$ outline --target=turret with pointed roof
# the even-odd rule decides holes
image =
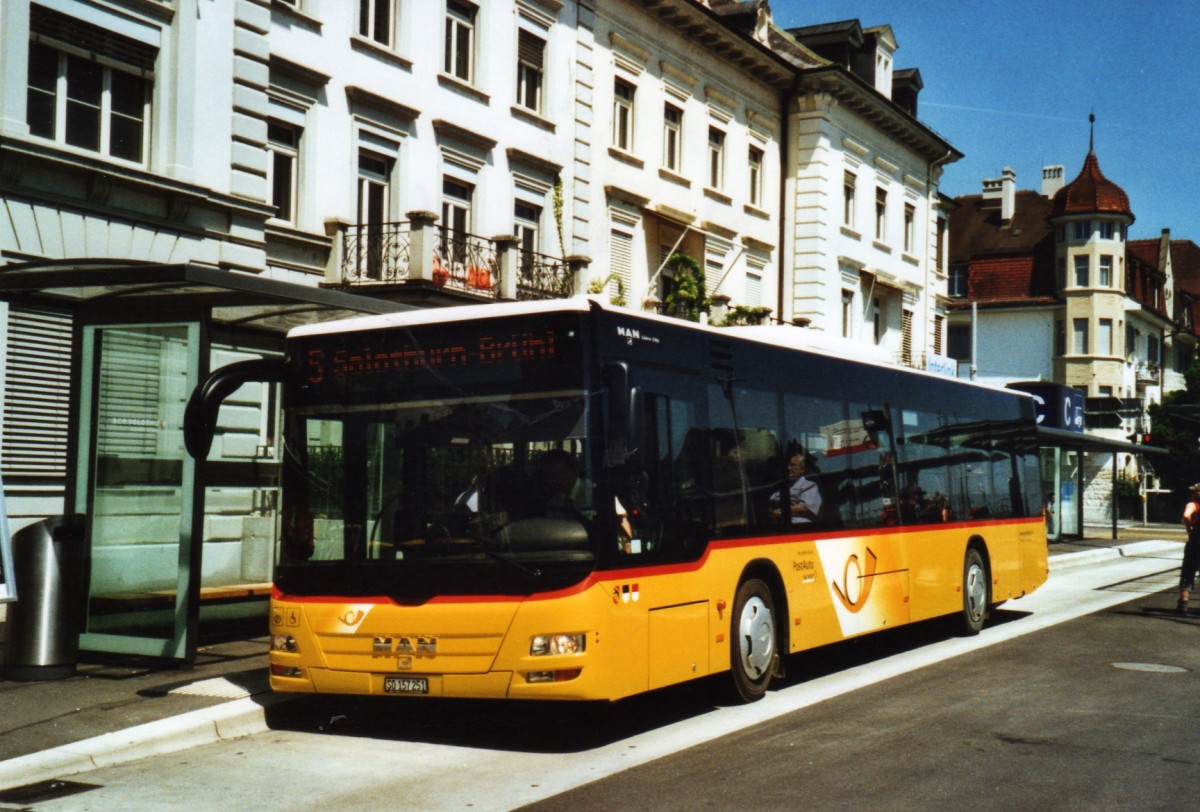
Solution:
[[[1120,186],[1106,178],[1101,170],[1094,148],[1094,138],[1090,138],[1089,151],[1079,175],[1070,183],[1058,190],[1054,197],[1051,209],[1051,218],[1067,215],[1100,214],[1125,215],[1131,222],[1135,219],[1129,204],[1128,196]],[[1093,114],[1089,120],[1094,124],[1095,118]]]

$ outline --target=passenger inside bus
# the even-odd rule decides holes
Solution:
[[[787,462],[788,496],[790,504],[787,513],[792,525],[813,523],[817,521],[821,508],[822,498],[817,482],[806,476],[806,465],[803,452],[795,452],[790,455]],[[769,501],[768,514],[771,518],[777,519],[782,517],[784,513],[778,491]]]

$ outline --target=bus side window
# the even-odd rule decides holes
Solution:
[[[696,442],[702,433],[685,429],[694,419],[690,403],[660,394],[645,393],[643,451],[640,464],[616,474],[616,494],[629,510],[633,540],[628,552],[648,560],[663,561],[693,560],[702,553],[708,537],[705,473],[700,467],[701,460]]]

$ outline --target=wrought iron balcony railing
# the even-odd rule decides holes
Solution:
[[[409,280],[411,235],[410,224],[406,222],[390,222],[388,223],[352,225],[346,227],[343,233],[342,279],[345,284],[395,283]]]
[[[520,249],[517,239],[511,236],[485,238],[436,224],[436,216],[426,212],[411,212],[409,221],[354,225],[331,220],[331,236],[338,231],[327,269],[327,282],[334,285],[354,286],[414,284],[437,287],[476,298],[533,300],[571,297],[580,279],[586,277],[586,257],[559,258]]]
[[[497,296],[500,276],[499,257],[495,243],[487,239],[445,227],[437,227],[438,240],[434,251],[432,277],[434,284],[443,287],[491,297]]]
[[[518,259],[517,299],[522,300],[535,300],[571,297],[573,281],[569,267],[564,260],[535,252],[519,251]]]

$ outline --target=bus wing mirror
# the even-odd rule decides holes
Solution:
[[[640,455],[643,399],[641,389],[631,384],[628,365],[623,362],[613,362],[605,366],[605,381],[607,396],[608,434],[608,466],[617,466],[636,461]]]
[[[192,393],[185,408],[183,427],[185,449],[195,460],[204,460],[208,456],[215,433],[217,416],[222,402],[246,382],[260,382],[269,383],[282,381],[286,367],[283,359],[269,358],[265,359],[252,359],[227,365],[213,371]]]

